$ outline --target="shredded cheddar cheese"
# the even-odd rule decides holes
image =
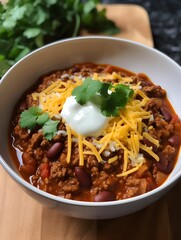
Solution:
[[[112,163],[116,161],[118,158],[118,156],[113,156],[115,157],[109,158],[108,163]]]
[[[52,117],[59,114],[61,111],[63,107],[63,105],[68,97],[71,96],[73,89],[81,84],[83,82],[78,78],[77,77],[75,82],[72,82],[72,80],[68,80],[67,82],[64,82],[60,79],[54,82],[48,87],[41,92],[39,93],[34,93],[33,95],[33,99],[35,100],[39,100],[39,105],[42,109],[44,111],[48,113],[50,117]]]
[[[117,174],[117,177],[124,177],[136,171],[140,168],[143,163],[140,163],[140,164],[133,168],[127,171],[123,172],[119,174]]]
[[[145,151],[150,155],[157,161],[159,161],[159,158],[157,154],[156,154],[152,151],[152,147],[147,147],[147,146],[140,143],[140,149],[144,150]]]
[[[143,108],[149,99],[149,97],[141,90],[140,81],[135,85],[132,84],[133,80],[131,77],[123,77],[114,71],[112,74],[108,73],[95,73],[92,75],[92,79],[101,81],[110,80],[119,80],[112,84],[114,85],[122,83],[128,85],[134,90],[134,96],[128,103],[125,108],[120,111],[120,115],[110,120],[106,128],[102,130],[99,138],[93,138],[92,141],[87,141],[85,137],[77,133],[67,124],[65,123],[67,135],[67,163],[71,163],[72,146],[73,138],[77,140],[79,152],[79,166],[84,166],[84,155],[94,155],[98,162],[104,162],[102,154],[106,153],[109,155],[111,151],[121,150],[123,154],[123,169],[121,173],[117,174],[117,177],[124,177],[138,170],[145,161],[143,155],[140,155],[140,150],[145,151],[157,161],[159,161],[159,157],[154,153],[152,148],[142,144],[141,141],[144,137],[159,148],[159,141],[149,134],[148,131],[151,127],[148,128],[142,120],[151,119],[151,113]],[[82,84],[82,79],[76,76],[71,76],[71,79],[65,82],[59,79],[51,84],[40,93],[37,92],[32,94],[33,100],[38,101],[42,110],[48,113],[50,117],[61,118],[61,111],[66,100],[72,93],[73,89]],[[111,164],[119,159],[117,155],[108,159],[108,163]],[[137,95],[141,96],[139,100],[134,97]],[[130,163],[132,167],[130,170]]]
[[[99,154],[101,154],[106,147],[110,141],[114,132],[115,128],[115,122],[110,133],[106,135],[108,136],[104,144],[100,150],[99,149]]]
[[[84,139],[83,141],[83,145],[84,144],[89,148],[93,151],[92,152],[96,157],[99,162],[103,161],[99,153],[96,149],[92,143]]]
[[[84,165],[84,161],[83,150],[83,139],[82,135],[79,134],[78,136],[78,140],[79,152],[79,165],[82,166]]]
[[[70,163],[71,153],[72,144],[71,135],[71,129],[66,123],[66,127],[68,139],[68,146],[67,159],[67,163]]]
[[[143,132],[143,136],[147,139],[158,147],[159,147],[159,141],[158,140],[153,138],[148,132]]]

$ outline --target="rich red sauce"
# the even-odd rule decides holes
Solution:
[[[38,80],[36,85],[27,91],[21,98],[14,109],[10,126],[10,132],[9,143],[13,161],[21,176],[27,181],[46,192],[67,198],[84,201],[105,201],[122,199],[132,197],[149,191],[161,185],[166,179],[174,167],[177,159],[181,142],[181,125],[178,117],[166,96],[166,92],[160,87],[153,84],[145,74],[135,74],[121,68],[109,65],[99,65],[88,63],[86,64],[77,64],[68,69],[56,71],[45,76]],[[65,159],[67,150],[66,143],[66,136],[61,135],[48,141],[39,133],[37,128],[30,132],[29,130],[21,128],[19,124],[19,119],[21,112],[35,104],[31,96],[32,92],[46,88],[53,81],[66,74],[70,75],[79,74],[82,76],[87,76],[91,73],[96,72],[112,73],[114,71],[124,77],[132,77],[135,83],[140,82],[144,92],[152,101],[147,107],[152,113],[154,117],[152,123],[145,121],[146,124],[153,127],[153,131],[149,131],[151,135],[160,141],[159,149],[147,140],[143,138],[142,143],[149,147],[151,146],[154,152],[159,156],[160,160],[158,163],[150,156],[146,152],[142,151],[146,161],[138,171],[130,174],[126,177],[118,178],[116,175],[120,172],[120,167],[123,163],[123,150],[116,151],[117,156],[122,156],[111,165],[104,156],[104,163],[99,163],[95,161],[95,157],[86,157],[87,164],[80,168],[77,160],[78,156],[77,151],[78,147],[76,143],[73,143],[72,164],[67,164]],[[59,155],[51,159],[47,158],[47,152],[50,147],[57,142],[61,143],[61,149],[59,149]],[[64,125],[60,122],[59,127],[60,130],[65,129]],[[76,166],[81,175],[75,171]],[[81,180],[82,175],[84,182]],[[87,182],[87,186],[83,185]]]

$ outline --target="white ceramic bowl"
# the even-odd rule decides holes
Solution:
[[[173,171],[163,185],[152,191],[142,195],[128,199],[110,202],[83,202],[65,199],[44,192],[34,187],[22,179],[18,174],[14,166],[8,150],[8,130],[10,119],[14,105],[25,90],[31,86],[40,76],[53,70],[69,67],[75,63],[88,62],[111,64],[116,65],[134,72],[145,72],[155,83],[160,85],[167,90],[168,96],[174,108],[179,116],[181,116],[180,91],[181,87],[181,68],[175,62],[165,55],[156,50],[137,43],[116,38],[104,37],[86,37],[80,38],[69,39],[53,43],[37,50],[25,57],[12,67],[4,76],[1,81],[0,88],[0,110],[1,114],[0,129],[0,152],[1,154],[0,161],[2,165],[12,178],[24,188],[28,194],[47,206],[56,208],[66,215],[80,218],[91,219],[103,219],[117,217],[132,213],[149,205],[158,199],[174,185],[181,175],[181,154]]]

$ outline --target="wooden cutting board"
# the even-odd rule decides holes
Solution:
[[[165,204],[162,204],[163,199],[156,205],[151,206],[147,211],[147,215],[146,215],[144,210],[132,215],[122,218],[111,220],[101,220],[103,221],[77,219],[66,216],[64,216],[60,213],[42,206],[24,192],[7,174],[4,169],[0,165],[0,240],[50,240],[61,239],[74,240],[81,239],[85,240],[108,239],[120,239],[121,235],[121,227],[125,231],[127,231],[126,225],[128,226],[132,221],[132,229],[138,231],[139,229],[138,223],[142,225],[141,218],[144,222],[146,216],[150,216],[151,216],[153,208],[161,209],[165,210]],[[106,5],[107,15],[110,19],[114,20],[117,26],[121,28],[121,33],[115,36],[117,37],[125,38],[139,42],[149,46],[153,46],[153,42],[148,15],[144,9],[135,5],[128,5],[115,4],[111,5]],[[169,231],[169,222],[166,222],[167,230],[164,235],[159,235],[165,240],[170,239],[171,234]],[[149,223],[154,225],[158,222],[155,221],[155,223]],[[161,217],[165,219],[165,214]],[[138,222],[135,218],[139,218]],[[131,232],[135,235],[135,231]],[[143,240],[147,238],[139,238]],[[137,239],[134,235],[134,240]],[[88,34],[84,32],[83,35]],[[126,233],[128,237],[129,232]],[[145,231],[142,232],[142,236]]]

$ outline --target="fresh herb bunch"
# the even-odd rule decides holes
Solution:
[[[100,0],[88,0],[83,2],[80,0],[10,0],[5,4],[0,3],[0,77],[17,61],[33,50],[46,44],[63,38],[78,36],[80,29],[85,29],[91,32],[91,31],[109,34],[114,34],[120,31],[119,30],[114,23],[106,18],[105,9],[98,11],[97,6]]]
[[[74,89],[72,93],[78,103],[82,105],[86,104],[89,100],[93,102],[100,107],[102,114],[107,117],[114,116],[119,116],[120,109],[123,109],[126,105],[134,93],[133,89],[131,89],[128,85],[120,84],[114,86],[110,83],[104,83],[97,80],[93,80],[92,78],[86,78],[82,84]]]

